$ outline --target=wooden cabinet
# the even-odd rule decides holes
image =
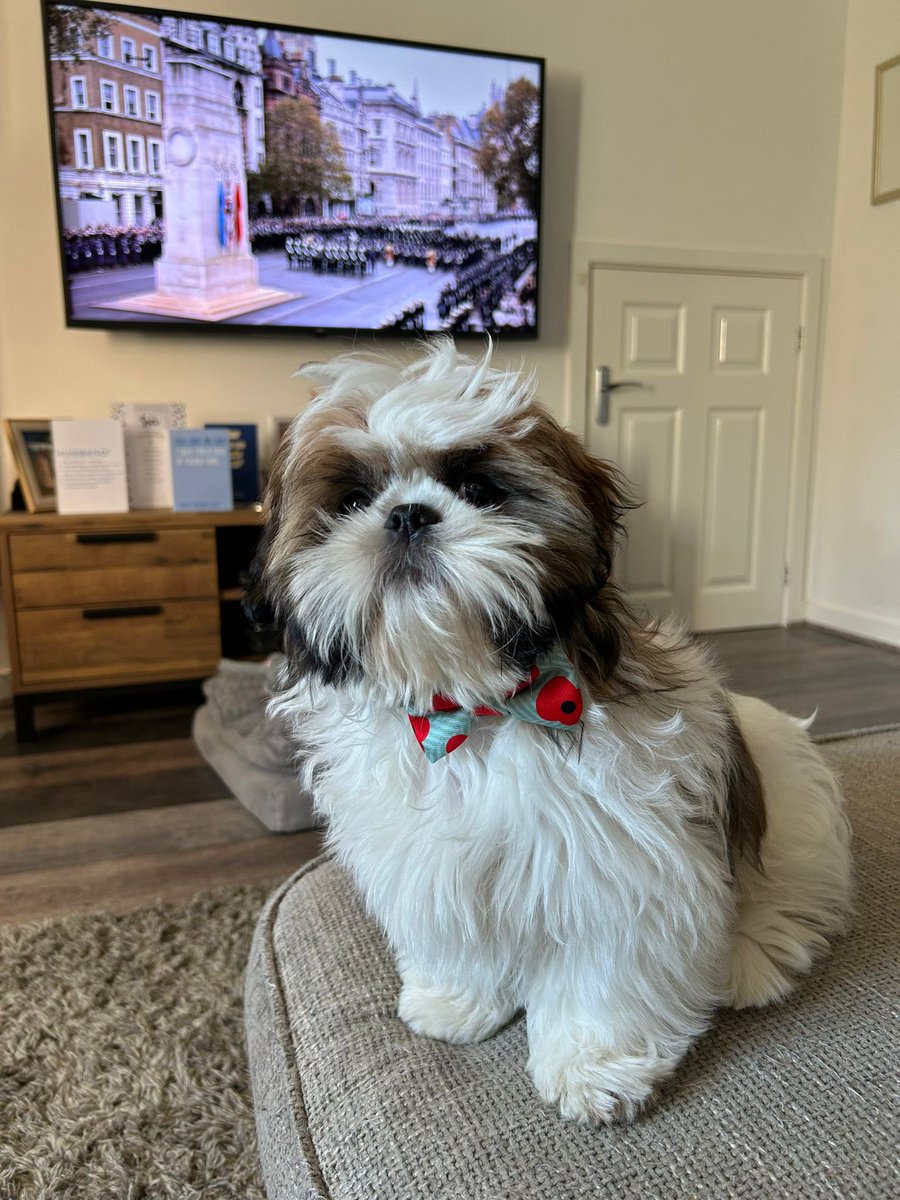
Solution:
[[[250,563],[262,517],[254,508],[222,513],[187,513],[153,512],[65,517],[54,514],[0,516],[0,553],[18,737],[33,736],[33,706],[42,694],[92,687],[105,687],[201,678],[211,672],[227,647],[223,647],[223,631],[238,628],[242,572]]]

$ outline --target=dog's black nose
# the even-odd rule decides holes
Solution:
[[[410,540],[417,536],[423,528],[441,522],[441,515],[436,510],[426,505],[415,503],[394,506],[388,516],[384,528],[399,537]]]

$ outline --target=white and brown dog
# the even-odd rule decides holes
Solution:
[[[727,693],[703,650],[679,630],[637,619],[608,576],[628,497],[616,469],[593,458],[534,401],[533,380],[458,356],[452,342],[442,340],[410,367],[352,356],[302,369],[318,391],[280,447],[267,493],[267,522],[252,593],[281,630],[288,671],[276,709],[295,718],[307,769],[331,844],[393,946],[402,983],[398,1015],[417,1033],[458,1043],[486,1038],[525,1010],[533,1084],[567,1118],[593,1122],[633,1118],[722,1006],[762,1005],[786,996],[847,920],[850,904],[849,833],[837,784],[800,723],[759,701]]]

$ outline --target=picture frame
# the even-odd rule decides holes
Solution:
[[[4,419],[2,423],[12,452],[24,500],[29,512],[33,513],[57,510],[56,485],[50,420],[34,419]]]
[[[871,203],[876,205],[900,198],[900,54],[875,66],[875,92]]]

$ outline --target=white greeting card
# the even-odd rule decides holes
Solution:
[[[56,483],[57,511],[63,514],[128,512],[128,502],[123,431],[121,424],[113,419],[86,419],[82,420],[53,420],[51,425]]]
[[[182,402],[164,403],[136,403],[117,401],[111,405],[111,416],[122,424],[124,432],[128,494],[130,507],[134,509],[173,508],[171,452],[168,434],[169,429],[185,428],[187,420],[186,407]]]
[[[187,424],[186,406],[182,402],[162,403],[134,403],[117,401],[111,405],[111,416],[121,422],[127,428],[149,429],[154,428],[184,428]]]
[[[126,425],[123,430],[124,434],[129,505],[131,509],[146,509],[173,508],[172,462],[169,427],[134,427]]]

